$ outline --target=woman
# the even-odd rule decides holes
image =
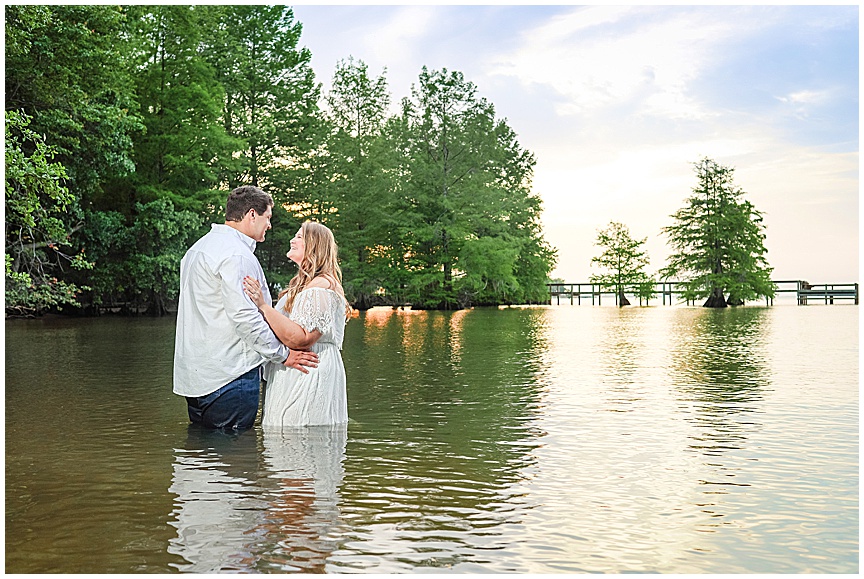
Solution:
[[[350,312],[341,284],[341,270],[337,262],[337,246],[332,232],[321,223],[306,221],[289,244],[291,248],[287,256],[299,266],[299,271],[280,294],[276,309],[264,301],[259,281],[249,277],[244,278],[244,290],[261,311],[276,335],[282,342],[296,348],[308,348],[319,355],[318,367],[310,370],[308,374],[270,364],[266,370],[267,383],[261,426],[268,428],[337,424],[347,422],[346,378],[341,353],[345,325]]]

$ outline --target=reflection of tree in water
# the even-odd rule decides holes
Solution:
[[[597,358],[602,361],[604,366],[602,375],[606,394],[610,403],[608,409],[612,412],[631,412],[635,404],[644,398],[639,391],[642,379],[640,374],[643,369],[643,356],[648,347],[645,341],[652,338],[645,335],[643,326],[645,319],[644,311],[636,309],[627,309],[617,308],[602,326],[604,333],[598,337],[598,345]]]
[[[377,551],[399,571],[428,566],[489,563],[494,560],[496,528],[505,522],[518,522],[522,499],[517,484],[530,470],[541,434],[532,424],[541,409],[539,386],[542,310],[495,310],[452,312],[389,312],[389,316],[363,314],[349,324],[343,356],[347,365],[350,425],[338,431],[324,427],[278,433],[253,430],[234,437],[191,428],[186,448],[176,449],[171,490],[176,496],[171,524],[178,530],[168,549],[188,562],[176,568],[186,572],[279,571],[323,572],[375,564]]]
[[[175,451],[174,476],[170,491],[177,495],[170,525],[177,527],[177,537],[170,542],[169,552],[181,556],[188,563],[176,566],[180,571],[212,573],[219,572],[280,571],[324,572],[326,559],[336,546],[332,531],[339,522],[338,506],[347,426],[313,427],[273,433],[252,430],[239,434],[225,434],[190,426],[186,447]]]
[[[681,323],[671,334],[681,341],[673,346],[674,358],[672,378],[687,420],[693,424],[695,432],[690,436],[690,450],[704,456],[699,473],[700,489],[693,502],[707,517],[698,525],[701,531],[710,533],[736,523],[730,515],[736,511],[725,503],[724,496],[749,491],[754,477],[745,459],[742,463],[740,451],[746,448],[746,441],[759,428],[758,415],[766,390],[770,388],[770,374],[764,356],[767,348],[764,342],[770,318],[766,309],[753,307],[724,309],[688,309],[681,312]]]
[[[406,567],[451,565],[464,559],[458,548],[471,535],[495,535],[494,527],[513,517],[520,501],[510,490],[534,461],[532,453],[542,435],[532,424],[542,405],[535,377],[540,359],[537,325],[542,322],[542,309],[477,309],[458,312],[373,312],[368,324],[361,314],[358,332],[347,335],[344,356],[348,377],[349,411],[352,421],[346,459],[346,474],[342,492],[344,508],[356,522],[393,533],[393,539],[413,542],[414,557],[401,559]],[[365,351],[360,344],[374,342],[377,348]]]
[[[759,426],[754,415],[770,384],[770,376],[764,356],[765,348],[764,339],[769,321],[765,308],[745,308],[682,310],[682,316],[687,319],[672,333],[681,340],[674,349],[672,378],[683,402],[691,404],[695,412],[691,416],[699,431],[691,446],[707,454],[716,454],[741,447],[750,432]]]

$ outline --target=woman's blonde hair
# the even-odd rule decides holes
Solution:
[[[342,272],[338,262],[338,248],[332,231],[323,224],[312,221],[305,221],[301,226],[301,233],[304,243],[304,254],[299,266],[299,271],[290,281],[287,287],[279,293],[279,298],[288,295],[284,306],[285,312],[290,312],[297,295],[308,287],[309,283],[317,277],[322,276],[338,282],[341,286],[342,278]],[[350,307],[346,301],[346,317],[350,315]]]

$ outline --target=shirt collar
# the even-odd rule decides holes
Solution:
[[[254,252],[258,243],[252,238],[232,227],[224,224],[213,223],[211,226],[213,232],[234,236],[248,246],[251,251]]]

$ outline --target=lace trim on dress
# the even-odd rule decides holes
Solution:
[[[341,298],[339,294],[325,288],[308,288],[300,293],[296,299],[289,318],[309,332],[317,330],[323,334],[328,334],[332,332],[334,319],[334,305],[328,292],[332,292],[336,296]],[[310,290],[324,290],[319,292]]]

